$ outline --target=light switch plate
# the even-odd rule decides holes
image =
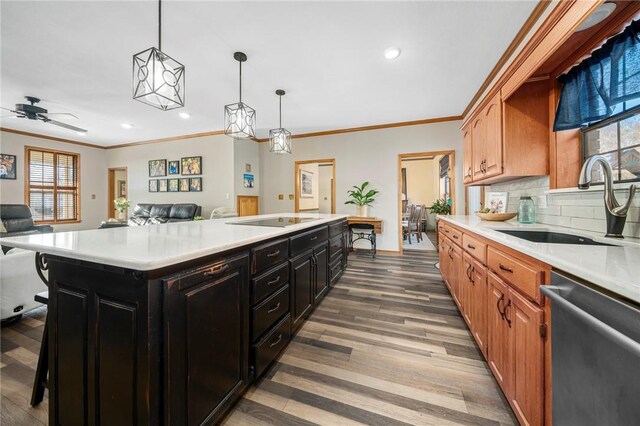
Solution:
[[[293,194],[289,194],[289,199],[292,200],[294,199],[294,195]]]
[[[540,208],[547,208],[547,199],[546,195],[540,195],[538,196],[537,197],[537,207]]]
[[[227,200],[230,199],[230,193],[226,193],[226,198]]]

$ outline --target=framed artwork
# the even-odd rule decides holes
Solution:
[[[202,156],[196,156],[194,157],[185,157],[181,158],[181,167],[182,175],[198,175],[202,174]]]
[[[126,181],[122,180],[120,180],[117,182],[118,192],[118,197],[125,197],[126,195]]]
[[[158,192],[158,180],[154,179],[150,180],[149,181],[149,192]]]
[[[253,174],[245,173],[243,177],[244,183],[244,187],[247,188],[254,188],[254,176]]]
[[[7,179],[16,180],[16,156],[9,154],[0,154],[0,179]]]
[[[168,192],[178,192],[179,190],[179,179],[168,179]]]
[[[201,192],[202,190],[202,178],[198,177],[199,178],[190,178],[190,191],[193,192]]]
[[[158,177],[167,175],[167,162],[165,158],[161,160],[149,160],[149,177]]]
[[[313,172],[308,171],[300,169],[300,191],[301,189],[300,198],[314,198],[313,189]]]
[[[180,178],[179,181],[179,191],[182,192],[189,192],[190,190],[190,179],[188,178]]]
[[[167,192],[168,185],[167,184],[167,179],[159,179],[158,182],[158,192]]]
[[[508,192],[487,192],[485,196],[485,207],[490,209],[496,213],[507,213],[507,208]]]
[[[169,161],[168,164],[168,173],[169,175],[173,175],[180,174],[180,163],[177,159],[173,161]]]

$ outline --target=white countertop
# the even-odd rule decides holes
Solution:
[[[143,271],[156,269],[284,235],[347,217],[343,214],[299,214],[284,213],[276,214],[173,223],[54,233],[2,238],[0,244],[75,259]],[[316,219],[311,221],[284,227],[233,225],[228,223],[275,217],[295,217]]]
[[[539,224],[524,225],[515,221],[499,222],[484,221],[475,216],[438,216],[438,218],[470,231],[548,264],[559,271],[563,271],[634,301],[640,304],[640,240],[629,238],[622,240],[606,238],[601,234],[569,228]],[[619,247],[540,243],[536,243],[495,231],[498,229],[545,230],[583,236],[604,243],[620,245]]]

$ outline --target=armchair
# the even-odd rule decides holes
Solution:
[[[35,225],[32,216],[31,210],[27,205],[21,204],[0,204],[0,220],[2,224],[0,228],[0,237],[7,237],[27,235],[41,233],[50,233],[54,230],[51,225]],[[3,246],[2,249],[5,254],[9,248]]]

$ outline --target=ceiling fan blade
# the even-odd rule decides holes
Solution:
[[[47,117],[53,115],[60,115],[69,116],[73,118],[77,119],[79,118],[75,115],[71,113],[51,113],[47,112],[49,113],[40,113],[37,115],[41,115]]]
[[[6,108],[2,107],[0,107],[0,109],[12,112],[13,113],[18,114],[18,112],[11,109]]]
[[[52,124],[71,130],[78,132],[84,133],[88,133],[88,131],[84,129],[70,125],[57,121],[48,119],[44,122]]]
[[[5,116],[0,116],[0,119],[9,118],[16,118],[20,116],[16,115],[7,115]]]

